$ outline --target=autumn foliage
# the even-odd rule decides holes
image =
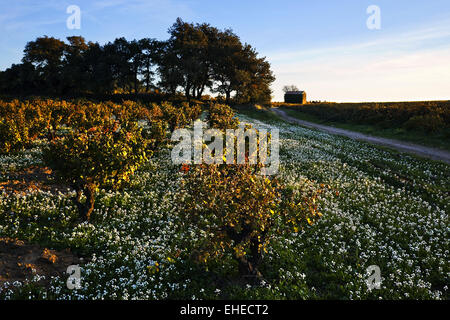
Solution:
[[[89,130],[91,128],[106,125],[113,119],[120,121],[144,121],[147,125],[144,129],[143,135],[153,139],[155,143],[161,143],[166,137],[166,130],[185,126],[189,124],[201,114],[203,108],[198,105],[182,104],[178,106],[167,103],[146,105],[132,101],[125,101],[119,104],[111,102],[101,102],[97,103],[84,99],[69,100],[45,99],[37,99],[23,100],[0,101],[0,152],[18,151],[31,146],[34,140],[38,138],[46,138],[51,141],[61,134],[61,129]]]
[[[196,230],[197,239],[195,241],[193,254],[196,260],[205,263],[212,260],[217,260],[228,254],[232,256],[237,262],[240,275],[256,279],[262,277],[259,268],[263,260],[263,256],[272,240],[282,234],[296,232],[313,223],[320,217],[317,207],[316,200],[320,190],[314,192],[303,190],[299,187],[286,186],[282,181],[275,176],[265,176],[258,174],[262,164],[252,165],[248,164],[230,165],[223,164],[182,166],[180,171],[183,172],[185,193],[180,203],[181,209],[184,213],[183,226],[188,230]],[[222,130],[235,127],[239,124],[232,109],[224,105],[212,105],[209,110],[208,118],[211,126]]]
[[[52,142],[43,151],[44,162],[57,173],[57,176],[70,185],[76,192],[75,203],[83,220],[88,220],[94,208],[95,194],[99,187],[109,186],[114,189],[120,187],[123,182],[127,182],[132,174],[147,160],[151,154],[147,147],[148,142],[141,136],[142,129],[133,122],[121,122],[112,121],[107,124],[89,129],[71,133],[63,139],[59,139]],[[87,197],[85,203],[80,202],[82,193]]]
[[[168,103],[145,105],[132,101],[125,101],[120,104],[109,102],[96,103],[89,100],[81,99],[69,101],[44,99],[0,101],[0,152],[14,152],[32,146],[36,139],[48,140],[48,144],[43,147],[43,162],[56,173],[57,177],[76,191],[75,203],[83,220],[89,219],[94,208],[95,194],[99,187],[119,188],[150,157],[153,151],[166,141],[167,130],[188,125],[200,115],[202,108],[197,105],[184,104],[177,106]],[[82,202],[83,194],[87,199]]]
[[[312,103],[304,105],[294,105],[279,103],[274,103],[276,106],[293,108],[299,111],[309,114],[326,121],[346,122],[348,123],[376,125],[383,128],[402,128],[409,130],[423,131],[429,133],[450,130],[450,101],[425,101],[423,102],[359,103]]]
[[[257,166],[243,165],[201,165],[192,167],[186,174],[185,181],[186,194],[181,204],[185,213],[187,227],[199,230],[196,257],[200,261],[207,262],[212,259],[220,259],[225,254],[231,254],[237,262],[240,274],[244,276],[261,277],[259,267],[271,240],[278,235],[291,232],[296,232],[315,221],[320,215],[316,206],[316,198],[318,194],[305,194],[298,190],[293,190],[285,187],[279,179],[261,176],[257,174]]]

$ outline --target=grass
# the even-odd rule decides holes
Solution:
[[[421,131],[413,131],[402,128],[386,128],[375,125],[363,124],[347,123],[325,120],[319,118],[313,115],[300,111],[298,107],[281,107],[287,114],[295,118],[315,123],[362,133],[369,135],[409,142],[425,146],[437,148],[450,151],[450,141],[448,132],[432,133],[428,133]]]
[[[239,105],[237,106],[233,106],[233,109],[238,113],[252,118],[261,121],[283,121],[280,116],[279,116],[273,111],[269,108],[265,106],[257,105]]]

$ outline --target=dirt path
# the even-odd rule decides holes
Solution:
[[[357,140],[364,141],[375,144],[392,148],[398,151],[410,153],[435,160],[439,160],[450,164],[450,152],[446,151],[397,140],[371,136],[348,130],[328,126],[297,119],[286,114],[286,112],[277,108],[271,109],[288,122],[297,124],[305,127],[318,129],[328,133],[348,137]]]

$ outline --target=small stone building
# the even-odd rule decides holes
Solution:
[[[304,104],[306,103],[306,92],[304,91],[289,91],[285,93],[284,98],[285,103],[289,103]]]

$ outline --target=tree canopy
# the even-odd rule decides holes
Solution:
[[[299,91],[298,87],[294,85],[285,85],[283,88],[283,92],[286,93],[292,91]]]
[[[224,97],[229,102],[233,98],[240,102],[265,102],[271,99],[270,84],[275,80],[268,61],[263,57],[259,57],[257,52],[251,45],[241,42],[240,38],[229,29],[221,30],[205,23],[201,24],[188,23],[178,18],[168,31],[170,37],[165,42],[150,38],[128,40],[124,38],[118,38],[103,45],[86,41],[82,36],[71,36],[64,41],[48,36],[40,37],[27,43],[21,64],[15,64],[0,73],[0,94],[53,94],[57,95],[78,94],[148,93],[157,90],[170,94],[183,93],[189,101],[192,98],[200,99],[207,89]]]

